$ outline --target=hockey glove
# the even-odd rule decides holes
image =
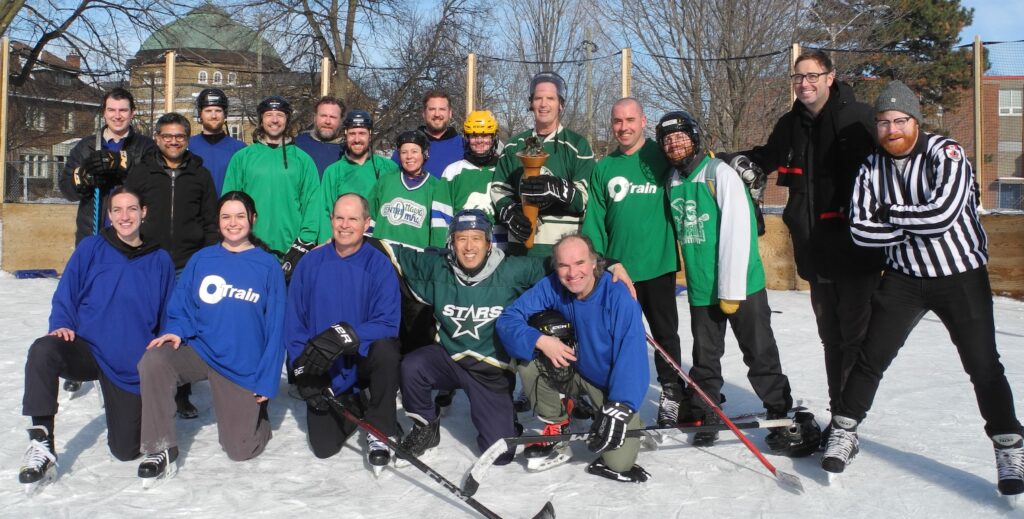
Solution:
[[[747,156],[738,153],[729,161],[729,165],[737,172],[749,191],[752,200],[758,201],[762,199],[767,180],[767,176],[763,170]]]
[[[311,375],[296,376],[295,382],[296,388],[301,398],[312,408],[321,412],[325,412],[329,410],[329,404],[327,400],[329,393],[330,378],[325,375],[315,376]]]
[[[516,203],[512,203],[502,208],[499,214],[499,218],[513,238],[520,242],[525,242],[532,231],[532,226],[529,220],[523,213],[521,204]]]
[[[290,281],[291,276],[300,259],[317,244],[314,242],[304,242],[297,237],[283,258],[282,269],[285,276],[286,282]]]
[[[740,305],[740,301],[734,300],[721,299],[719,303],[719,307],[723,314],[727,315],[731,315],[737,312]]]
[[[601,413],[592,425],[587,445],[589,450],[596,453],[601,453],[607,450],[617,449],[623,445],[626,435],[627,425],[635,412],[625,404],[620,402],[606,402],[602,408]]]
[[[568,206],[576,195],[577,190],[571,181],[550,175],[539,175],[537,176],[523,178],[520,184],[520,194],[524,202],[532,203],[543,209],[554,203],[558,203],[564,206]]]
[[[352,327],[347,322],[340,322],[333,325],[314,337],[310,339],[302,353],[296,358],[293,365],[295,377],[305,374],[317,376],[327,372],[340,355],[358,355],[359,339]]]
[[[108,150],[95,150],[83,162],[79,169],[81,173],[75,177],[86,178],[85,182],[93,186],[110,186],[122,183],[127,172],[127,155],[123,152],[116,152]]]

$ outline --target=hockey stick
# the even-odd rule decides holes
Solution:
[[[503,454],[517,445],[544,442],[548,443],[586,440],[590,438],[590,432],[582,432],[554,435],[527,435],[498,439],[480,456],[467,473],[461,490],[468,495],[474,495],[494,462]],[[705,425],[684,423],[676,426],[665,427],[659,426],[654,426],[626,431],[625,437],[642,437],[649,434],[664,431],[675,431],[686,433],[729,430],[725,424],[709,424]],[[746,422],[734,424],[738,429],[751,429],[788,426],[793,423],[791,419],[782,419]]]
[[[713,411],[775,477],[777,482],[784,488],[801,494],[804,490],[802,483],[798,476],[777,469],[737,427],[722,410],[693,380],[681,367],[677,361],[657,342],[647,333],[646,339],[662,356],[700,397],[708,408]]]
[[[406,450],[370,423],[356,416],[332,395],[326,396],[331,407],[339,413],[342,417],[388,445],[395,453],[437,482],[484,517],[490,519],[501,519],[501,517],[465,493],[456,485],[424,463],[417,457]],[[555,519],[553,505],[548,501],[540,511],[532,519]]]

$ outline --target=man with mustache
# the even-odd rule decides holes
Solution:
[[[852,238],[861,246],[881,248],[885,254],[885,272],[872,300],[871,320],[861,354],[842,391],[839,405],[833,409],[832,430],[822,462],[823,470],[840,474],[859,451],[857,427],[870,409],[882,377],[911,332],[926,312],[933,311],[946,327],[974,387],[985,428],[995,450],[1000,494],[1008,496],[1024,495],[1024,430],[1016,417],[1012,394],[996,349],[992,295],[987,268],[987,237],[978,217],[978,183],[961,145],[950,138],[920,131],[921,111],[916,95],[902,82],[894,81],[884,88],[875,103],[877,136],[881,149],[870,155],[861,168],[854,187],[850,216]]]
[[[306,152],[315,162],[320,178],[322,179],[328,166],[337,162],[342,155],[345,143],[345,136],[342,127],[342,115],[345,109],[341,101],[332,96],[324,96],[316,103],[312,129],[299,133],[295,139],[295,145],[300,149]]]
[[[422,116],[424,123],[417,129],[427,137],[430,149],[430,154],[422,168],[433,177],[440,178],[447,167],[451,164],[462,159],[465,140],[450,124],[452,118],[451,99],[449,94],[442,90],[433,90],[426,93],[423,98],[423,109]],[[391,158],[397,164],[402,165],[397,148]]]

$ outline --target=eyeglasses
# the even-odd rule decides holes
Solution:
[[[887,130],[891,127],[898,129],[902,129],[906,127],[909,121],[913,117],[901,117],[891,120],[876,120],[877,129],[882,130]]]
[[[179,142],[184,142],[188,136],[184,134],[164,134],[162,133],[157,135],[162,141],[167,142],[172,142],[176,141]]]
[[[832,72],[822,72],[818,73],[796,74],[789,76],[794,84],[801,84],[805,78],[809,83],[817,83],[820,77],[827,75]]]

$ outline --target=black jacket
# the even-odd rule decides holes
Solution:
[[[68,200],[80,202],[76,222],[76,245],[87,236],[94,234],[94,188],[78,190],[74,184],[73,173],[89,156],[96,148],[96,136],[93,134],[82,138],[70,151],[66,163],[59,176],[59,187],[61,191]],[[150,138],[136,133],[134,128],[130,127],[128,135],[124,141],[123,148],[127,153],[128,169],[142,160],[143,157],[157,151],[154,141]],[[102,202],[114,185],[101,189],[100,197]],[[101,220],[106,211],[106,207],[100,207]]]
[[[746,153],[766,171],[778,170],[778,185],[788,187],[789,194],[783,217],[792,237],[798,273],[803,279],[814,280],[819,276],[827,279],[881,270],[882,260],[880,251],[856,246],[850,237],[848,211],[854,183],[861,164],[875,147],[874,126],[874,111],[869,105],[857,101],[850,86],[836,80],[831,87],[828,102],[815,118],[798,99],[792,109],[780,118],[769,137],[767,144]]]
[[[192,254],[204,247],[218,242],[219,236],[216,187],[208,170],[202,166],[202,158],[186,150],[181,166],[173,178],[159,152],[150,155],[129,170],[125,185],[139,193],[144,198],[148,213],[142,224],[141,231],[144,236],[169,252],[177,270],[183,268]]]

